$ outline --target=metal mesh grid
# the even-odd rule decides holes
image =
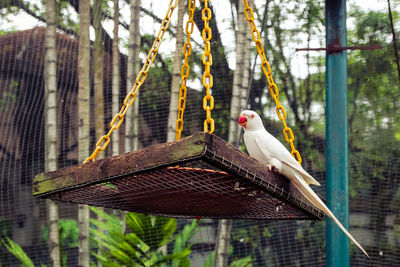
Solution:
[[[229,173],[215,167],[220,164],[220,168],[224,169],[220,158],[213,153],[207,150],[203,158],[194,159],[179,166],[157,167],[136,173],[126,174],[115,177],[100,179],[93,183],[70,187],[60,191],[47,193],[46,197],[57,200],[98,206],[109,208],[181,218],[190,218],[200,216],[204,218],[235,218],[281,220],[306,219],[312,219],[317,220],[323,218],[323,214],[302,200],[290,195],[286,189],[258,177],[247,170],[243,170],[235,164],[224,159],[223,164],[229,165]]]
[[[397,266],[400,260],[399,241],[399,190],[398,137],[394,138],[395,129],[382,127],[386,124],[379,121],[384,113],[395,122],[398,113],[388,114],[387,96],[395,96],[397,87],[384,83],[385,90],[381,90],[374,81],[376,75],[384,80],[397,75],[392,64],[384,64],[391,59],[392,47],[385,46],[384,53],[373,52],[372,56],[379,58],[379,66],[364,64],[365,57],[353,51],[349,67],[349,86],[350,115],[354,113],[357,120],[349,130],[354,148],[350,154],[350,189],[355,190],[350,193],[350,228],[359,241],[367,246],[374,256],[374,260],[368,260],[352,246],[351,253],[351,266]],[[8,90],[8,74],[13,75],[20,83],[20,94],[17,103],[7,102],[5,110],[0,111],[2,149],[1,170],[1,217],[3,226],[8,223],[10,236],[28,251],[35,261],[35,265],[48,262],[46,243],[41,241],[40,235],[46,224],[45,200],[31,197],[32,176],[44,170],[43,107],[43,66],[33,69],[24,53],[17,57],[13,56],[6,60],[1,59],[2,75],[2,90]],[[259,245],[249,242],[246,249],[232,242],[234,254],[240,258],[260,250],[262,257],[254,257],[253,264],[260,266],[325,266],[325,222],[317,222],[312,228],[307,221],[278,221],[234,220],[233,231],[241,231],[257,226],[263,229],[269,229],[271,236],[260,241]],[[74,71],[76,63],[64,63],[57,66],[63,69],[57,75],[63,85],[59,87],[61,100],[65,103],[60,113],[62,118],[70,118],[68,123],[59,123],[63,143],[58,155],[60,167],[77,164],[76,139],[76,127],[75,104],[65,99],[76,99]],[[317,126],[324,123],[324,109],[312,112],[312,130],[307,130],[313,138],[299,138],[305,168],[323,185],[314,190],[324,196],[325,182],[324,156],[325,150],[324,131]],[[154,86],[154,82],[142,89],[160,88],[162,97],[149,97],[157,109],[152,109],[141,103],[140,112],[145,119],[140,123],[144,126],[139,140],[143,146],[165,141],[166,120],[154,118],[153,114],[164,114],[166,101],[162,101],[169,92],[169,86],[161,83]],[[189,99],[196,94],[188,108],[194,107],[186,112],[185,129],[187,135],[202,129],[199,120],[203,114],[200,91],[190,89]],[[250,100],[252,109],[263,108],[268,117],[266,121],[272,133],[278,136],[281,131],[272,121],[276,117],[274,107],[257,100],[257,96],[266,94],[265,89],[252,90]],[[61,218],[76,219],[76,205],[60,203]],[[16,36],[14,42],[8,42],[20,52],[24,44],[27,51],[33,51],[28,41],[20,36]],[[231,79],[232,66],[230,71],[221,68],[214,72],[215,81]],[[216,86],[213,95],[227,100],[230,86]],[[382,1],[370,9],[381,13],[387,13],[387,8]],[[76,266],[72,260],[77,260],[78,250],[77,246],[68,259],[68,266]],[[74,57],[75,47],[69,41],[70,46],[64,45],[69,59]],[[324,35],[320,32],[322,28],[312,39],[324,47]],[[354,46],[368,39],[357,39],[349,33],[349,40]],[[234,41],[224,47],[232,56],[235,52]],[[323,103],[323,94],[317,93],[313,103]],[[214,241],[214,231],[204,237],[211,245]],[[357,21],[361,21],[363,14],[348,12]],[[370,31],[365,37],[373,36],[374,40],[380,36],[379,32]],[[172,52],[158,54],[165,60],[173,57]],[[269,30],[268,39],[275,45],[276,36]],[[23,228],[19,227],[21,214],[27,219]],[[377,25],[382,29],[386,18],[382,15]],[[216,130],[226,139],[226,133],[220,125]],[[290,5],[281,5],[284,15],[290,20],[286,12]],[[230,109],[225,106],[213,114],[218,115]],[[323,76],[323,58],[318,57],[322,63],[318,69]],[[308,70],[303,63],[298,63],[297,69]],[[33,60],[44,62],[38,52]],[[122,77],[126,71],[126,63],[121,65]],[[324,81],[323,77],[317,86],[320,92]],[[232,34],[230,30],[220,32],[226,36]],[[261,75],[256,70],[256,83]],[[267,27],[274,17],[269,15]],[[291,28],[289,37],[296,36]],[[17,266],[6,261],[5,266]],[[391,37],[381,43],[390,43]],[[285,42],[285,47],[290,46],[292,42]],[[147,77],[150,82],[154,71]],[[389,104],[398,102],[395,97]],[[11,18],[16,23],[23,20]],[[151,6],[152,1],[142,3]],[[246,240],[248,234],[240,237]],[[171,77],[166,72],[163,77]],[[152,23],[146,23],[146,29]],[[294,53],[294,49],[285,50]],[[9,25],[7,30],[14,30]],[[365,150],[365,143],[370,147]],[[215,8],[217,14],[221,9]],[[5,16],[3,25],[7,24]],[[297,58],[304,56],[295,54]],[[221,0],[221,5],[227,5]]]

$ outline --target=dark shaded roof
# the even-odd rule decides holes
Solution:
[[[10,33],[0,36],[0,71],[3,73],[13,73],[13,75],[27,75],[42,76],[44,68],[45,42],[45,27],[37,27],[32,29]],[[71,83],[77,86],[78,78],[77,72],[78,52],[78,41],[68,35],[57,32],[56,36],[57,54],[57,75],[59,83]],[[107,88],[106,84],[110,84],[111,91],[112,59],[112,54],[105,52],[104,57],[104,76],[105,90]],[[126,56],[120,56],[120,70],[126,69]],[[121,77],[126,75],[122,70]],[[124,83],[124,77],[122,77],[121,82]]]

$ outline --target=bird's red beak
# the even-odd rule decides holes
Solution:
[[[239,118],[239,122],[240,126],[245,127],[246,127],[247,122],[247,118],[244,116],[240,116]]]

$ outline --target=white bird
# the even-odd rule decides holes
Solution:
[[[362,250],[365,255],[370,256],[363,248],[357,241],[346,229],[329,209],[325,204],[309,186],[308,184],[321,185],[310,174],[306,172],[298,162],[285,147],[284,145],[273,136],[265,130],[261,119],[256,112],[250,110],[246,110],[240,113],[239,124],[244,128],[244,140],[247,150],[251,157],[268,166],[269,170],[273,170],[280,173],[288,178],[292,182],[305,198],[331,218],[348,237]]]

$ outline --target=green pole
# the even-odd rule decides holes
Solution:
[[[327,202],[328,206],[345,227],[349,228],[348,180],[348,144],[347,97],[347,54],[346,50],[333,50],[329,48],[342,47],[347,46],[346,15],[346,0],[325,0],[326,22],[326,41],[328,49],[326,55],[326,135],[327,149],[326,178]],[[326,238],[326,262],[328,267],[349,267],[349,241],[345,234],[327,217]]]

